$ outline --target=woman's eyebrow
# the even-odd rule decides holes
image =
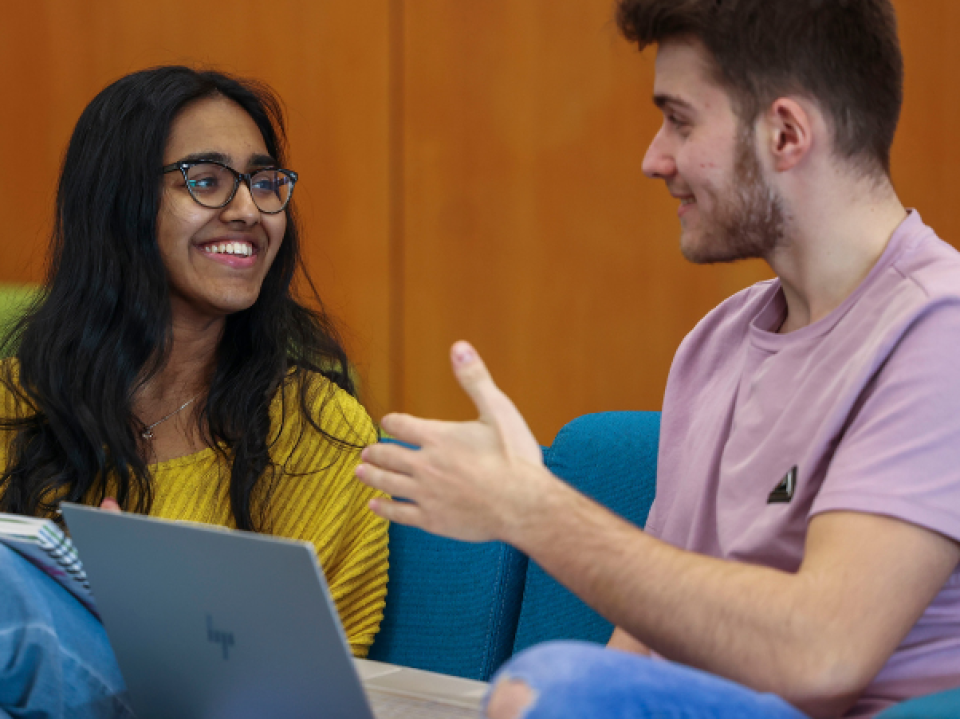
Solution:
[[[225,154],[217,152],[199,152],[189,154],[176,161],[181,162],[204,161],[220,162],[218,163],[228,164],[230,158]]]
[[[273,167],[277,166],[277,161],[269,155],[265,154],[255,154],[250,157],[248,161],[248,167]]]
[[[176,162],[186,162],[207,161],[218,162],[228,166],[232,166],[231,162],[232,158],[223,153],[217,152],[197,152],[186,155]],[[249,157],[246,164],[248,168],[252,168],[273,167],[277,165],[276,159],[267,154],[254,154]]]

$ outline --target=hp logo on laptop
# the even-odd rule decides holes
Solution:
[[[214,628],[212,616],[208,614],[206,615],[207,635],[208,642],[221,645],[224,660],[229,660],[228,656],[229,648],[234,646],[235,642],[233,632]]]

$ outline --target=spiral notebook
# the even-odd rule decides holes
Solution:
[[[99,617],[86,575],[73,542],[52,520],[9,514],[0,513],[0,542],[8,546],[37,566],[67,589],[94,614]]]

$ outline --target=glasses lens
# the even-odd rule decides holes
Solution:
[[[187,168],[187,186],[191,194],[197,202],[206,207],[215,208],[224,205],[234,189],[235,177],[229,170],[216,164],[208,163],[200,163]]]
[[[292,177],[279,170],[271,169],[255,173],[251,179],[251,190],[254,201],[260,210],[268,213],[280,211],[287,203],[293,190],[294,182]]]

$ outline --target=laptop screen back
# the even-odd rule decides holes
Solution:
[[[316,717],[367,719],[372,716],[311,544],[198,524],[171,522],[137,515],[114,513],[64,503],[61,508],[88,574],[97,605],[128,688],[131,702],[140,719],[168,717],[209,718]]]

